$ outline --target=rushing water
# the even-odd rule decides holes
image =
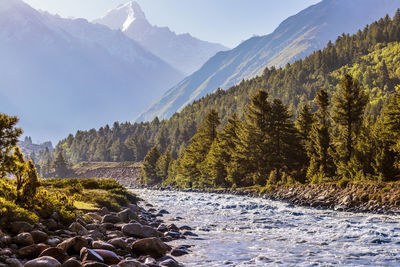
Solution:
[[[177,259],[186,266],[400,266],[400,217],[368,214],[359,214],[321,210],[298,207],[285,203],[256,198],[237,196],[202,193],[190,193],[182,192],[139,190],[134,189],[136,193],[147,202],[153,204],[155,208],[168,210],[170,214],[164,215],[163,219],[168,223],[174,223],[179,226],[190,225],[200,237],[176,241],[172,245],[193,245],[191,254],[180,257]]]

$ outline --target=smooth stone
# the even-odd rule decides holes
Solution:
[[[92,243],[92,247],[95,249],[103,249],[108,250],[115,251],[115,247],[113,245],[103,241],[98,240],[100,241],[93,241]]]
[[[120,257],[114,252],[109,250],[101,249],[93,249],[93,251],[94,251],[103,258],[105,263],[108,264],[112,265],[113,264],[117,264],[121,261],[121,257]]]
[[[25,263],[24,267],[60,267],[62,266],[60,262],[53,258],[49,256],[45,256],[35,259],[34,259]]]
[[[170,254],[173,256],[182,256],[188,254],[189,254],[189,252],[185,250],[181,249],[173,249]]]
[[[133,220],[139,221],[139,218],[137,214],[130,209],[126,209],[118,213],[118,215],[121,219],[123,222],[127,223]]]
[[[186,231],[182,234],[185,236],[192,236],[197,237],[198,235],[190,231]]]
[[[58,229],[58,225],[56,221],[53,219],[49,219],[45,220],[42,222],[47,228],[49,230],[53,231]]]
[[[31,259],[36,257],[41,253],[40,248],[37,244],[33,244],[19,249],[18,251],[17,249],[17,254],[19,258],[26,259]]]
[[[60,242],[61,244],[61,240],[58,238],[49,238],[46,242],[47,244],[53,247],[57,246]]]
[[[160,266],[175,267],[179,267],[179,265],[175,260],[171,259],[166,259],[168,260],[165,260],[159,263]]]
[[[170,249],[170,247],[161,241],[159,238],[152,237],[150,238],[141,239],[136,241],[132,244],[132,254],[141,255],[149,255],[154,258],[159,258],[165,255]]]
[[[85,214],[87,215],[93,219],[99,221],[103,220],[102,219],[102,216],[96,213],[92,212]]]
[[[68,229],[72,232],[76,232],[79,235],[86,235],[88,234],[88,230],[81,224],[77,222],[75,222],[71,224]]]
[[[101,215],[105,215],[110,213],[108,209],[106,208],[108,207],[102,207],[99,211],[99,212]]]
[[[38,230],[33,230],[35,231],[31,231],[30,234],[31,234],[33,239],[35,243],[43,243],[47,241],[48,239],[48,234],[42,231]]]
[[[121,218],[115,215],[109,214],[108,214],[104,216],[103,217],[101,222],[104,223],[110,223],[114,224],[118,223],[122,221]]]
[[[71,250],[77,253],[80,253],[81,249],[88,246],[88,241],[85,239],[81,237],[77,236],[78,237],[73,237],[68,239],[57,245],[57,247],[62,249],[65,252],[69,252],[67,251]]]
[[[117,248],[126,249],[128,245],[128,243],[123,239],[125,238],[117,237],[109,240],[108,239],[108,243],[109,243],[115,247]]]
[[[104,239],[104,237],[103,233],[99,232],[101,231],[96,230],[92,230],[88,232],[90,233],[88,234],[93,240]]]
[[[48,256],[52,257],[56,259],[61,263],[65,262],[69,257],[61,248],[53,247],[49,248],[48,248],[41,252],[42,253],[38,256],[40,257],[44,256]]]
[[[104,261],[104,260],[98,253],[91,249],[84,247],[83,247],[80,252],[80,257],[83,262],[90,261],[100,262],[103,263]]]
[[[181,230],[185,230],[189,231],[194,230],[189,226],[185,225],[178,228]]]
[[[82,265],[82,267],[109,267],[109,265],[99,262],[89,261],[85,262],[83,262]]]
[[[31,234],[26,232],[25,232],[18,234],[15,238],[14,236],[14,241],[17,245],[22,246],[26,246],[31,245],[35,243]]]

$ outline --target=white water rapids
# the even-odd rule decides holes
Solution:
[[[189,237],[185,240],[173,241],[171,245],[193,245],[191,254],[175,258],[186,266],[400,266],[400,216],[394,216],[340,212],[299,207],[286,203],[258,198],[217,194],[164,191],[155,191],[143,189],[133,189],[138,196],[158,209],[166,209],[171,214],[166,214],[161,218],[167,223],[174,223],[179,227],[183,225],[189,225],[199,237]]]

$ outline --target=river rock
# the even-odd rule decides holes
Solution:
[[[72,259],[72,258],[68,260],[63,263],[62,267],[80,267],[82,266],[81,262],[75,259]]]
[[[182,234],[185,236],[192,236],[197,237],[198,235],[190,231],[186,231]]]
[[[34,244],[34,241],[32,235],[29,233],[25,232],[18,234],[15,238],[14,236],[14,241],[17,245],[22,246],[26,246]]]
[[[28,232],[32,231],[34,227],[30,223],[23,221],[15,221],[10,225],[11,229],[12,232],[16,234],[24,232]]]
[[[122,221],[121,218],[115,215],[109,214],[108,214],[103,217],[101,222],[104,223],[109,223],[114,224],[118,223]]]
[[[104,259],[104,263],[111,265],[114,264],[118,264],[121,260],[122,258],[118,256],[115,252],[103,249],[93,249],[93,251],[94,251],[98,254]]]
[[[194,230],[189,226],[185,225],[180,227],[179,226],[179,230],[187,230],[189,231]]]
[[[115,251],[115,247],[113,245],[103,241],[97,240],[99,241],[93,241],[92,243],[92,247],[95,249],[103,249],[113,251]]]
[[[170,249],[170,247],[161,241],[159,238],[152,237],[150,238],[146,238],[135,241],[132,245],[132,253],[138,255],[149,255],[155,258],[159,258],[165,255]]]
[[[83,262],[87,261],[104,262],[104,260],[98,253],[91,249],[84,247],[83,247],[80,252],[80,257]]]
[[[160,259],[160,263],[159,264],[160,266],[175,267],[179,267],[179,263],[174,259],[172,257],[166,256],[165,259]]]
[[[49,230],[53,231],[58,229],[58,225],[56,221],[54,219],[50,218],[50,219],[45,220],[42,222],[45,227]]]
[[[79,235],[86,235],[88,234],[88,230],[81,224],[77,222],[75,222],[71,224],[68,229],[72,232],[76,232]]]
[[[87,215],[93,219],[99,221],[103,220],[102,219],[102,215],[101,217],[99,214],[92,212],[90,212],[85,215]]]
[[[108,209],[106,208],[108,207],[102,207],[99,211],[99,212],[101,215],[105,215],[110,213]]]
[[[125,260],[121,261],[118,265],[120,267],[147,267],[148,265],[143,264],[139,261],[135,260]]]
[[[56,259],[61,263],[65,262],[69,257],[61,248],[53,247],[49,248],[48,248],[41,252],[41,253],[39,256],[39,257],[48,256],[52,257]]]
[[[43,243],[47,241],[48,239],[48,234],[42,231],[38,230],[33,230],[35,231],[31,231],[30,234],[31,234],[33,239],[35,243]]]
[[[23,265],[18,259],[14,258],[9,258],[5,261],[7,265],[7,266],[12,267],[23,267]]]
[[[138,212],[140,211],[140,207],[137,205],[132,203],[128,205],[128,208],[132,210],[132,211],[137,213]]]
[[[183,249],[178,249],[176,248],[172,250],[171,253],[172,256],[182,256],[190,253],[188,251]]]
[[[109,243],[115,247],[118,248],[122,249],[126,249],[128,245],[128,243],[124,240],[125,239],[121,237],[118,237],[108,240],[108,244]]]
[[[60,242],[61,244],[61,240],[58,238],[49,238],[46,243],[51,246],[54,247],[58,245]]]
[[[1,237],[0,238],[0,243],[4,245],[7,245],[12,243],[12,237],[9,235],[5,235]]]
[[[137,214],[130,209],[126,209],[118,213],[118,215],[121,219],[123,222],[127,223],[131,221],[132,220],[138,221],[140,220]]]
[[[25,263],[24,267],[60,267],[62,266],[60,262],[53,258],[49,256],[45,256],[35,259],[34,259]]]
[[[88,244],[87,240],[81,237],[77,236],[78,237],[73,237],[68,239],[57,245],[57,247],[62,249],[65,252],[72,250],[73,252],[80,253],[81,249],[88,246]]]
[[[164,224],[160,224],[157,228],[157,231],[163,232],[167,232],[168,231],[168,227]]]
[[[90,230],[88,235],[94,240],[103,239],[104,239],[104,237],[103,233],[99,232],[101,231],[95,230]]]

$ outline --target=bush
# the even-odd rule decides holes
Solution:
[[[11,183],[13,183],[10,179],[6,178],[0,178],[0,197],[7,199],[5,200],[15,201],[17,197],[17,194],[15,186]]]
[[[3,223],[8,223],[10,222],[22,220],[23,221],[38,222],[39,220],[38,216],[32,212],[29,211],[19,206],[14,203],[3,198],[0,198],[0,221]]]

